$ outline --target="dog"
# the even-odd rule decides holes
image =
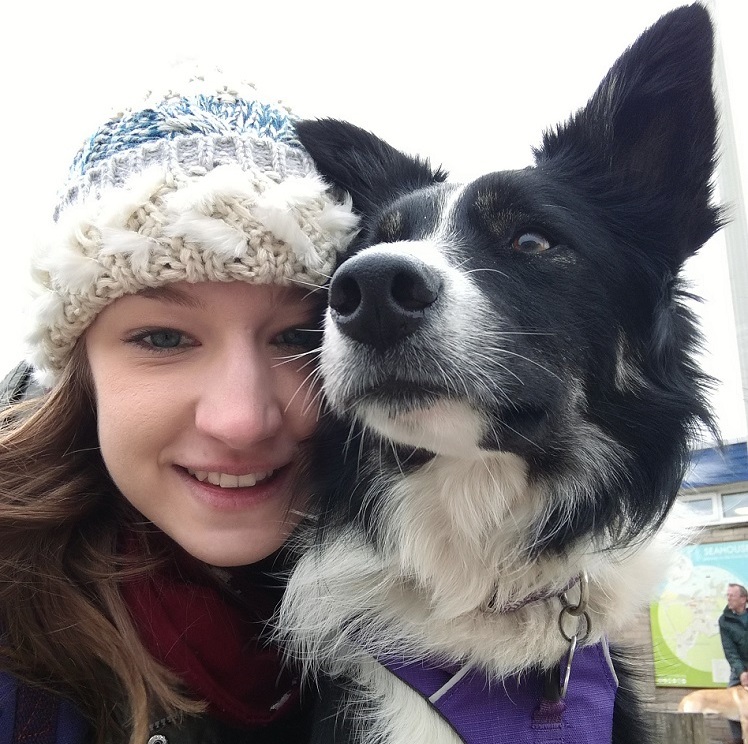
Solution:
[[[301,121],[298,136],[329,184],[350,194],[361,228],[331,279],[319,369],[330,414],[322,417],[315,502],[317,524],[289,580],[279,620],[284,637],[322,692],[312,741],[320,743],[443,744],[458,742],[635,743],[649,742],[626,663],[605,640],[630,624],[659,581],[676,538],[663,526],[678,491],[695,431],[713,425],[706,397],[710,382],[693,361],[700,339],[680,275],[683,264],[718,230],[722,219],[711,194],[717,120],[712,89],[713,37],[708,11],[695,4],[674,10],[646,31],[616,62],[585,107],[544,136],[531,168],[493,172],[465,184],[453,184],[427,161],[405,155],[367,131],[339,120]]]
[[[740,722],[744,732],[743,740],[748,743],[748,690],[740,685],[726,688],[708,689],[697,690],[684,696],[679,703],[678,711],[688,713],[701,713],[707,715],[717,715],[729,720]]]

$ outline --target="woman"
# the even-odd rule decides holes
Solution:
[[[304,741],[298,686],[262,633],[278,599],[279,587],[270,577],[283,563],[282,546],[301,518],[306,492],[305,470],[319,406],[313,366],[321,305],[319,292],[356,225],[348,204],[333,200],[295,137],[292,117],[282,106],[260,99],[253,87],[194,78],[177,92],[151,95],[143,105],[114,116],[89,138],[77,155],[55,213],[55,226],[32,266],[36,292],[29,346],[34,378],[44,392],[5,411],[0,447],[0,732],[0,740],[128,742]]]

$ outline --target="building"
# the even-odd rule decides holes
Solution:
[[[623,640],[643,652],[649,705],[654,709],[675,711],[681,698],[693,689],[725,686],[729,671],[721,649],[717,621],[725,606],[726,583],[733,582],[748,586],[748,446],[743,441],[694,451],[691,466],[679,497],[679,503],[696,529],[688,544],[680,550],[669,578],[661,588],[658,598]],[[708,741],[726,742],[731,740],[726,722],[718,718],[707,721]]]

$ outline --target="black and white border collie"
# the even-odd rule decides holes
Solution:
[[[362,227],[331,281],[320,369],[331,414],[324,423],[318,527],[291,578],[280,619],[295,651],[326,691],[313,741],[391,744],[442,744],[472,740],[440,708],[433,695],[392,670],[405,663],[446,669],[448,691],[468,669],[486,690],[504,690],[508,700],[478,727],[485,742],[647,742],[637,718],[629,679],[615,663],[585,679],[578,660],[583,649],[596,649],[610,662],[606,640],[630,624],[661,577],[673,544],[662,525],[676,496],[694,431],[711,420],[705,397],[708,381],[693,362],[698,336],[679,274],[682,266],[719,228],[719,212],[710,202],[717,130],[712,81],[713,30],[705,8],[695,4],[666,14],[620,57],[585,107],[544,137],[532,168],[491,173],[465,185],[448,183],[444,174],[345,121],[302,121],[298,134],[327,180],[350,194]],[[588,734],[588,716],[606,716],[604,703],[572,704],[576,689],[614,684],[611,734]],[[529,695],[525,730],[508,727],[516,702],[509,689]],[[536,717],[546,703],[558,713],[556,730],[547,733]]]

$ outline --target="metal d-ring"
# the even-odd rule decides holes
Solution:
[[[565,630],[563,624],[564,616],[566,612],[566,608],[563,608],[559,616],[559,630],[562,636],[567,642],[571,643],[572,641],[581,642],[585,641],[589,636],[591,632],[591,619],[587,611],[582,612],[577,619],[578,630],[573,635],[569,635]],[[579,633],[579,625],[581,625],[578,619],[584,619],[585,626],[583,633]]]
[[[573,660],[577,645],[577,637],[573,636],[569,647],[568,656],[562,682],[561,685],[559,697],[563,701],[566,696],[568,688]]]
[[[578,582],[579,588],[579,598],[576,604],[572,604],[567,597],[567,592],[564,592],[560,597],[562,608],[558,619],[559,629],[562,636],[567,642],[571,642],[573,637],[580,641],[584,641],[591,634],[591,620],[587,610],[589,597],[589,583],[588,576],[586,571],[582,571],[579,576]],[[584,633],[580,634],[580,623],[578,620],[576,632],[569,636],[564,627],[564,622],[565,616],[579,619],[583,618],[585,622]]]
[[[573,659],[579,642],[585,640],[589,637],[592,628],[590,615],[587,610],[589,595],[589,583],[586,571],[581,571],[579,578],[580,595],[577,604],[570,603],[565,591],[561,596],[562,608],[558,618],[559,630],[562,636],[569,644],[567,660],[560,691],[560,699],[564,699],[567,693],[570,677]],[[577,628],[575,633],[569,636],[564,627],[564,620],[565,616],[576,619]],[[582,634],[580,626],[582,618],[584,622],[584,628]]]
[[[577,617],[585,613],[589,598],[589,583],[587,571],[581,571],[578,578],[579,592],[579,598],[576,604],[569,603],[566,591],[561,594],[561,601],[565,612],[569,615]]]

